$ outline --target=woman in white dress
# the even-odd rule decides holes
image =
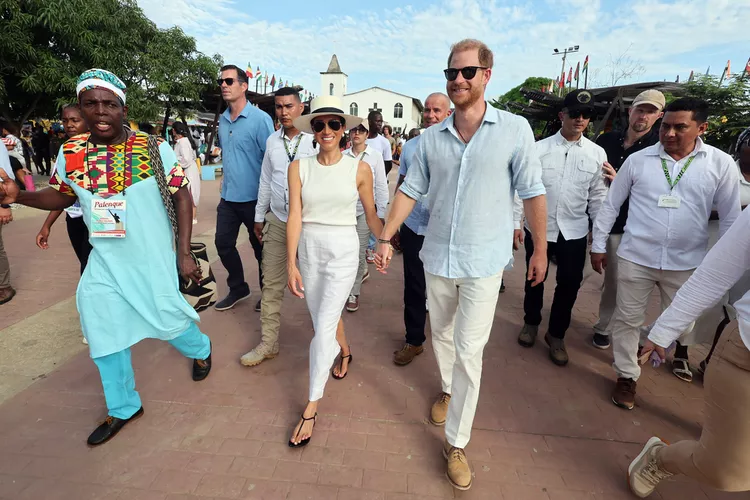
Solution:
[[[175,122],[172,127],[175,139],[174,151],[180,165],[184,171],[189,181],[188,188],[191,194],[193,201],[193,224],[197,224],[197,208],[199,203],[200,193],[200,175],[196,161],[196,155],[187,136],[189,132],[186,125],[180,122]]]
[[[318,403],[322,397],[332,364],[340,352],[340,358],[332,372],[334,378],[340,380],[346,376],[352,357],[344,332],[341,315],[357,273],[359,242],[356,230],[357,201],[361,200],[370,230],[375,234],[382,233],[382,223],[377,216],[373,193],[373,174],[368,164],[354,157],[343,155],[338,145],[346,129],[359,126],[363,119],[343,113],[340,99],[330,96],[321,96],[311,102],[312,113],[295,119],[294,126],[302,132],[312,133],[320,148],[318,155],[293,161],[288,170],[289,196],[289,215],[287,225],[287,255],[298,255],[299,269],[294,258],[288,259],[288,287],[295,296],[306,299],[314,327],[314,335],[310,347],[309,375],[310,379],[308,402],[300,421],[295,427],[289,442],[290,447],[304,446],[310,441],[317,414]],[[377,261],[378,270],[383,271],[382,263]]]

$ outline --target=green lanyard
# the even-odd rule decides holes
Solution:
[[[667,167],[666,159],[662,158],[661,157],[661,161],[664,173],[668,183],[670,186],[670,191],[674,188],[682,177],[685,172],[695,158],[695,155],[688,159],[677,176],[673,182],[671,176]]]
[[[282,141],[284,144],[285,150],[290,162],[292,162],[296,156],[302,137],[302,133],[299,133],[299,135],[294,149],[291,153],[287,144],[287,141],[285,137],[282,137]]]

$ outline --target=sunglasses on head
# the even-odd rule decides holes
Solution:
[[[317,133],[321,132],[325,129],[326,125],[333,131],[339,131],[345,124],[339,119],[332,119],[327,121],[319,120],[314,120],[311,124],[312,129]]]
[[[459,69],[455,68],[449,68],[444,70],[445,77],[449,81],[454,81],[457,77],[460,72],[465,80],[470,80],[474,78],[478,70],[484,70],[488,69],[487,67],[473,66],[468,66]]]
[[[227,86],[232,86],[234,83],[236,79],[231,77],[227,78],[218,78],[217,80],[217,84],[221,87],[222,83],[226,82]]]
[[[576,119],[580,117],[582,117],[585,119],[589,119],[593,117],[593,111],[589,110],[575,110],[571,111],[567,111],[567,115],[572,119]]]

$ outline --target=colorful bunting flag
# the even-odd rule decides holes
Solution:
[[[583,71],[588,71],[589,61],[589,56],[587,55],[584,62],[583,67]]]
[[[262,74],[258,66],[257,69],[255,76],[258,81],[261,81]]]
[[[253,76],[252,66],[251,63],[248,63],[248,65],[245,72],[246,72],[246,76],[249,78],[252,78]]]
[[[270,84],[273,90],[273,87],[274,89],[276,83],[275,74],[273,74],[271,79]]]
[[[569,70],[567,81],[566,83],[570,84],[572,81],[572,70],[573,72],[572,65]]]

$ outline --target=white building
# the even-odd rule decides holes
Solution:
[[[334,54],[327,70],[321,73],[321,95],[331,95],[340,97],[347,111],[354,116],[367,117],[370,111],[376,110],[382,113],[385,124],[391,125],[396,133],[406,133],[413,128],[420,128],[423,106],[421,100],[378,87],[373,87],[355,92],[347,93],[347,81],[348,75],[342,72],[336,55]]]

